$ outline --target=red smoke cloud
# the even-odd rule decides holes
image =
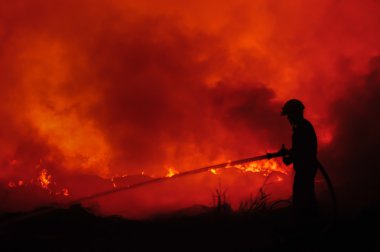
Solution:
[[[315,125],[319,139],[321,157],[343,194],[345,189],[355,178],[354,161],[350,161],[340,170],[340,160],[356,160],[356,153],[365,153],[364,148],[375,148],[379,135],[376,129],[379,119],[361,111],[377,111],[374,94],[378,93],[378,66],[374,62],[379,53],[380,37],[378,33],[380,5],[378,1],[291,1],[271,1],[193,1],[189,3],[174,1],[109,1],[105,3],[89,1],[19,1],[0,3],[0,94],[3,104],[0,110],[2,124],[0,135],[1,180],[6,181],[14,178],[27,180],[38,177],[42,165],[58,178],[79,174],[96,175],[104,178],[143,173],[153,176],[164,176],[170,166],[182,171],[201,166],[264,153],[279,148],[282,143],[290,143],[290,129],[285,119],[279,116],[281,105],[286,99],[297,97],[306,103],[306,115]],[[366,123],[363,132],[371,132],[371,141],[366,142],[359,134],[352,132],[354,125],[362,125],[363,117],[376,123]],[[369,167],[379,163],[375,157],[367,157]],[[359,142],[353,139],[359,139],[363,148],[355,151],[352,146]],[[174,196],[173,205],[187,205]],[[253,181],[247,181],[247,194],[256,190],[249,187]],[[141,192],[134,197],[148,198]],[[207,193],[216,184],[209,184]],[[193,196],[201,193],[192,191]]]

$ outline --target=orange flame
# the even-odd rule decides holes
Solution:
[[[68,188],[63,188],[56,191],[51,188],[49,188],[49,185],[54,184],[56,183],[52,180],[52,176],[47,174],[48,173],[47,169],[43,169],[37,179],[37,184],[36,184],[34,179],[32,179],[28,182],[20,179],[16,181],[12,180],[7,183],[7,186],[12,189],[18,187],[34,185],[39,185],[40,186],[51,194],[58,195],[62,195],[66,197],[70,195],[69,192]]]
[[[220,174],[220,172],[218,170],[214,169],[212,169],[208,170],[213,174],[218,175],[216,174]]]
[[[171,177],[179,173],[178,171],[171,167],[169,167],[168,170],[167,175],[166,173],[165,177]]]
[[[274,160],[261,160],[263,161],[258,161],[240,165],[230,166],[225,167],[228,168],[235,168],[239,169],[244,172],[262,173],[264,176],[268,176],[270,173],[275,171],[278,172],[288,175],[288,172],[280,165]]]
[[[48,173],[46,169],[43,169],[41,172],[40,176],[39,177],[40,184],[44,189],[48,189],[49,184],[51,184],[51,179],[52,179],[51,175],[48,175]]]

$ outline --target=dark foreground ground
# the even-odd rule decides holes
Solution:
[[[351,218],[333,220],[326,218],[319,221],[311,228],[302,228],[294,225],[289,210],[285,208],[270,211],[249,213],[234,213],[223,211],[208,211],[189,216],[178,214],[163,216],[144,221],[132,221],[117,217],[100,217],[79,206],[73,206],[68,209],[61,209],[47,208],[35,215],[13,214],[4,214],[0,216],[0,251],[380,251],[380,209],[372,209],[364,210]]]

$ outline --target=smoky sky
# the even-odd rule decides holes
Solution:
[[[378,204],[379,200],[378,186],[379,166],[380,166],[378,156],[380,136],[379,128],[380,122],[377,115],[378,115],[380,108],[378,100],[380,89],[380,58],[377,56],[371,59],[368,64],[368,72],[362,75],[352,76],[351,82],[344,95],[338,98],[332,103],[330,113],[331,121],[336,125],[334,141],[323,150],[323,155],[337,183],[337,190],[341,198],[343,204],[358,206]]]
[[[378,33],[380,5],[378,1],[301,1],[269,3],[265,1],[193,1],[189,3],[173,1],[113,1],[105,2],[79,1],[19,1],[0,3],[0,86],[2,105],[0,110],[1,128],[0,156],[4,178],[36,173],[36,167],[42,160],[55,170],[94,174],[105,177],[144,172],[154,175],[162,175],[168,167],[184,170],[212,163],[241,158],[276,150],[283,143],[290,144],[291,130],[285,118],[280,116],[281,105],[289,98],[300,98],[306,105],[305,115],[315,126],[319,140],[319,152],[340,189],[350,184],[350,193],[356,190],[352,182],[356,179],[363,183],[377,174],[378,162],[376,157],[379,125],[377,99],[379,92],[379,53],[380,37]]]

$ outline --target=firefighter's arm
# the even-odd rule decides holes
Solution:
[[[283,157],[283,161],[287,166],[293,163],[293,159],[291,155],[286,155],[284,156]]]
[[[293,159],[291,154],[292,152],[292,150],[288,150],[285,146],[284,144],[283,144],[281,149],[275,153],[267,153],[267,158],[270,159],[276,157],[281,157],[283,158],[283,162],[287,165],[291,165],[289,164],[293,163]]]
[[[293,163],[292,149],[289,150],[284,147],[284,144],[283,147],[281,151],[284,154],[282,155],[283,161],[287,166]]]

